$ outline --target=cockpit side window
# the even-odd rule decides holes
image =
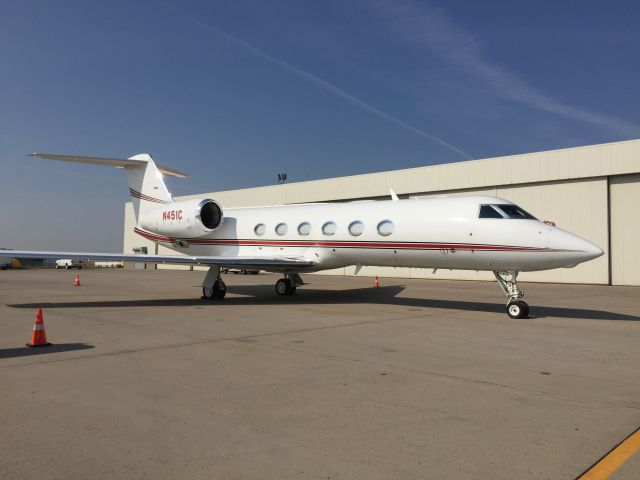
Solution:
[[[484,218],[489,218],[500,219],[504,218],[500,212],[496,210],[493,206],[489,205],[481,205],[480,207],[479,218],[483,219]]]
[[[527,219],[538,220],[534,216],[524,210],[516,205],[506,204],[495,205],[510,218],[515,219]]]

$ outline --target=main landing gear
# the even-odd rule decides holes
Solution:
[[[525,295],[518,287],[517,282],[518,271],[505,272],[493,271],[494,274],[503,292],[510,298],[506,306],[507,313],[511,319],[527,318],[529,314],[529,305],[520,299]]]
[[[210,267],[206,275],[202,285],[202,299],[211,300],[221,300],[225,297],[227,289],[225,284],[221,277],[221,271],[220,267]],[[295,294],[297,287],[304,284],[302,278],[296,273],[284,274],[284,278],[279,279],[275,285],[275,289],[278,295],[283,296],[290,296]]]
[[[226,294],[226,286],[220,275],[220,267],[210,267],[203,282],[202,292],[203,291],[202,299],[213,300],[222,300]]]
[[[290,296],[295,294],[298,283],[296,277],[301,278],[295,274],[291,275],[285,274],[285,277],[278,280],[275,285],[275,289],[277,294],[281,296]]]

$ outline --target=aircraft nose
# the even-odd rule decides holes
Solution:
[[[574,249],[580,252],[581,261],[586,261],[594,259],[600,257],[604,253],[602,249],[593,243],[587,240],[575,235],[573,235],[572,243],[574,244]]]
[[[548,239],[551,246],[565,251],[564,258],[569,266],[574,266],[580,263],[592,260],[603,255],[603,250],[593,243],[579,236],[556,227],[550,227],[548,231]]]
[[[603,255],[604,251],[601,248],[594,244],[588,241],[585,242],[588,244],[585,250],[590,259],[594,259],[599,257]]]

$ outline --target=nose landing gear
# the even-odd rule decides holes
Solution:
[[[513,319],[527,318],[529,314],[529,305],[520,299],[525,295],[519,288],[517,284],[518,271],[505,272],[493,271],[494,275],[499,285],[503,291],[509,298],[506,308],[508,316]]]

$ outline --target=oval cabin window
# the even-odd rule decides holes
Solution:
[[[328,222],[327,222],[323,225],[322,230],[323,234],[326,235],[330,236],[335,234],[337,230],[337,226],[335,222],[330,221]]]
[[[308,222],[302,222],[298,227],[298,233],[301,235],[306,236],[310,234],[311,230],[311,224]]]
[[[364,231],[364,224],[360,221],[355,221],[350,224],[348,228],[349,232],[352,236],[357,236],[361,235]]]
[[[382,236],[387,236],[391,235],[394,231],[394,224],[389,220],[383,220],[378,224],[377,229],[378,233]]]
[[[276,226],[275,230],[277,234],[281,236],[286,234],[288,230],[288,228],[286,224],[284,223],[280,223]]]
[[[266,232],[266,228],[265,224],[261,223],[255,226],[254,231],[256,235],[261,236]]]

